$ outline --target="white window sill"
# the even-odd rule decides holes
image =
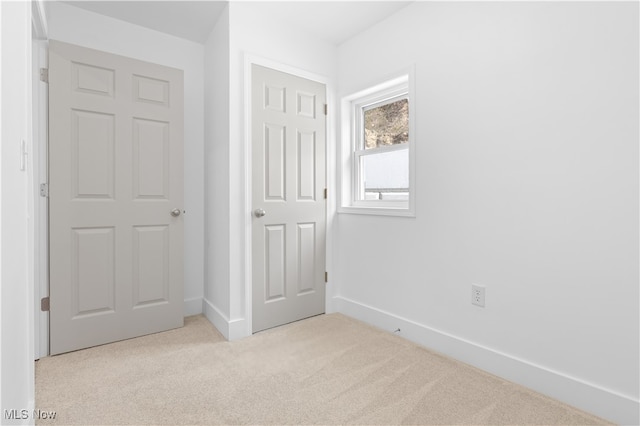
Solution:
[[[402,207],[366,206],[342,206],[337,209],[338,214],[348,214],[371,215],[387,216],[410,217],[416,217],[415,211]]]

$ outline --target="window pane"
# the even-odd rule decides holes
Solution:
[[[368,200],[382,199],[383,200],[408,200],[409,192],[409,165],[408,148],[395,151],[360,156],[363,181],[363,189],[364,194],[363,199]]]
[[[365,149],[407,143],[409,138],[408,130],[409,128],[409,107],[407,99],[402,99],[397,101],[364,111],[364,131]]]

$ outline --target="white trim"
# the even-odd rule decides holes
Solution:
[[[226,340],[231,341],[240,339],[247,336],[246,333],[247,326],[245,318],[231,320],[209,301],[205,298],[203,298],[203,312],[206,317],[223,336]]]
[[[247,326],[245,317],[238,319],[230,320],[228,324],[228,340],[231,341],[238,340],[247,337],[246,332]]]
[[[245,188],[244,206],[245,218],[245,240],[244,244],[245,250],[244,254],[245,302],[246,336],[250,336],[253,332],[252,323],[252,302],[253,298],[252,285],[252,220],[251,216],[252,196],[252,172],[251,168],[252,160],[251,127],[252,123],[251,106],[251,82],[252,74],[251,72],[252,64],[257,63],[264,64],[266,61],[254,58],[245,53],[244,58],[244,83],[243,87],[244,91],[244,154],[245,156],[243,160]]]
[[[255,64],[324,84],[326,92],[326,100],[329,110],[326,119],[326,144],[325,153],[326,160],[325,177],[328,194],[326,205],[325,257],[326,269],[329,273],[332,266],[333,246],[332,229],[333,219],[335,215],[336,186],[334,177],[336,168],[335,159],[336,142],[335,137],[335,99],[332,79],[325,76],[313,73],[257,55],[245,52],[244,57],[244,154],[245,196],[244,201],[245,223],[244,263],[245,277],[245,328],[247,337],[252,334],[252,222],[251,214],[252,178],[251,156],[252,152],[251,129],[252,120],[251,113],[251,67]],[[325,309],[326,313],[333,312],[333,299],[332,295],[333,287],[329,281],[325,288]]]
[[[34,322],[33,326],[34,338],[34,358],[38,359],[49,355],[49,313],[40,311],[40,299],[48,295],[48,199],[39,196],[39,185],[48,181],[47,163],[48,111],[48,85],[39,80],[39,69],[48,67],[48,25],[45,10],[45,5],[43,0],[32,1],[31,14],[31,23],[35,35],[32,41],[32,68],[33,72],[32,77],[32,158],[33,218],[33,280]]]
[[[0,84],[2,93],[0,105],[0,122],[2,141],[0,172],[0,180],[5,190],[0,198],[0,231],[3,242],[15,240],[10,249],[0,247],[1,290],[2,336],[0,343],[0,373],[3,385],[0,391],[0,408],[5,409],[31,409],[35,400],[35,385],[33,360],[35,356],[35,315],[33,303],[35,296],[35,255],[35,236],[33,188],[34,175],[33,162],[33,82],[32,33],[33,29],[31,3],[19,2],[0,2],[0,62]],[[16,424],[28,424],[27,420],[16,420]]]
[[[203,312],[205,316],[223,336],[225,339],[229,340],[229,319],[216,307],[209,301],[205,298],[203,298]]]
[[[34,63],[32,67],[34,71],[33,80],[34,85],[33,96],[33,169],[34,178],[33,185],[34,211],[34,242],[35,246],[34,255],[34,304],[35,322],[34,326],[35,340],[35,351],[34,355],[36,359],[47,356],[49,352],[49,313],[40,311],[40,299],[49,296],[48,256],[49,252],[48,241],[48,198],[40,197],[39,192],[39,184],[48,182],[48,88],[46,83],[39,81],[38,69],[48,67],[48,41],[34,40],[33,47],[35,51],[33,57]]]
[[[382,207],[370,205],[371,206],[343,206],[338,208],[338,213],[343,214],[371,215],[415,218],[416,216],[415,212],[403,207],[402,208],[394,207]]]
[[[42,0],[36,0],[32,2],[32,22],[35,34],[35,39],[40,40],[48,40],[48,24],[46,16],[44,1]]]
[[[337,185],[340,189],[340,202],[336,210],[340,213],[415,217],[416,196],[415,161],[417,139],[415,121],[416,114],[415,85],[415,64],[380,80],[376,83],[368,85],[356,92],[341,98],[340,124],[339,167],[339,180]],[[409,140],[407,149],[409,150],[409,202],[389,201],[373,201],[357,200],[356,195],[359,189],[359,183],[355,176],[357,169],[355,163],[357,156],[353,154],[363,150],[358,146],[359,138],[356,134],[356,129],[360,127],[359,119],[355,114],[355,110],[378,105],[392,99],[402,97],[409,99]],[[397,149],[393,148],[377,148],[380,150]]]
[[[198,297],[196,298],[184,299],[183,317],[189,316],[198,315],[203,313],[203,297]]]
[[[386,153],[408,149],[408,145],[403,143],[403,144],[390,145],[381,147],[366,149],[356,149],[355,152],[359,157],[370,155],[374,155],[382,153]]]
[[[640,401],[634,398],[563,373],[479,344],[411,320],[337,295],[335,302],[337,311],[390,332],[400,328],[401,336],[413,342],[544,394],[585,411],[620,424],[640,424]]]
[[[2,88],[3,67],[2,66],[3,61],[2,42],[4,37],[6,37],[5,33],[2,29],[3,9],[2,3],[0,3],[0,139],[2,138],[3,122],[2,123],[3,111],[1,93],[3,89]],[[3,252],[1,243],[3,234],[4,234],[2,224],[2,215],[3,199],[0,195],[0,271],[2,271],[3,263]],[[2,348],[2,337],[0,334],[0,374],[2,374],[2,366],[4,363],[3,358],[4,356]],[[0,382],[0,410],[4,405],[4,400],[2,387]],[[3,181],[2,174],[3,169],[1,159],[0,160],[0,188],[1,190],[2,179]],[[2,277],[0,273],[0,296],[2,295]],[[2,316],[0,311],[0,331],[2,330],[3,326]],[[0,309],[2,309],[2,300],[0,300]],[[0,144],[0,155],[2,152],[2,147]],[[34,381],[34,388],[35,386],[35,379]]]
[[[36,244],[35,233],[35,225],[34,180],[36,176],[35,167],[33,160],[34,145],[33,132],[34,128],[33,115],[34,108],[33,77],[33,46],[32,42],[33,20],[33,6],[29,5],[25,14],[25,50],[24,54],[26,62],[25,77],[26,100],[24,113],[26,117],[25,124],[26,124],[27,152],[28,157],[26,165],[27,177],[27,212],[28,216],[27,235],[27,254],[28,258],[27,262],[29,269],[27,273],[27,291],[26,298],[19,303],[27,303],[26,326],[28,334],[27,339],[27,356],[32,360],[36,358],[35,349],[35,308],[31,302],[35,296],[35,264],[36,260],[35,253]],[[35,366],[28,363],[28,406],[35,402]]]

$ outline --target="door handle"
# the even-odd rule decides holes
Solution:
[[[264,216],[266,215],[266,211],[263,209],[259,208],[254,211],[255,216],[259,218]]]
[[[181,213],[180,209],[176,208],[174,209],[170,212],[171,216],[176,217],[178,217]]]

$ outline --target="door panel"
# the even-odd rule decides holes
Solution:
[[[285,225],[269,225],[264,227],[266,236],[265,241],[266,270],[265,273],[265,302],[272,302],[276,300],[283,300],[286,296],[286,232]]]
[[[169,241],[169,226],[134,226],[133,231],[133,303],[134,309],[150,304],[169,303],[169,256],[170,252]]]
[[[316,199],[315,195],[316,183],[315,185],[316,171],[316,153],[315,132],[298,131],[297,137],[298,141],[298,162],[297,169],[298,179],[297,186],[298,190],[297,195],[299,201],[305,200],[312,201]]]
[[[115,157],[115,137],[114,133],[115,121],[114,115],[87,111],[71,110],[72,166],[71,184],[74,198],[94,199],[98,198],[105,199],[113,199],[114,195]]]
[[[183,209],[183,71],[51,40],[49,47],[50,244],[50,353],[55,354],[179,327],[183,325],[183,218],[171,216],[172,209]]]
[[[114,312],[115,304],[115,271],[114,252],[115,246],[114,227],[94,228],[72,229],[73,236],[71,257],[72,263],[72,281],[73,313],[72,318],[80,318],[84,316]]]
[[[143,119],[133,118],[133,183],[134,199],[168,199],[169,179],[169,123]]]
[[[316,274],[316,223],[305,223],[303,224],[297,224],[297,238],[298,277],[297,281],[298,287],[298,295],[314,291],[314,285]]]
[[[265,130],[264,141],[264,173],[265,195],[266,200],[274,200],[285,201],[285,181],[286,177],[285,158],[286,151],[285,136],[285,126],[264,123]]]
[[[326,90],[323,84],[255,65],[252,69],[252,161],[253,181],[252,208],[266,211],[263,217],[253,216],[252,236],[253,256],[253,332],[323,313],[325,306],[325,201],[322,195],[325,185],[325,115],[319,113],[325,105]]]

